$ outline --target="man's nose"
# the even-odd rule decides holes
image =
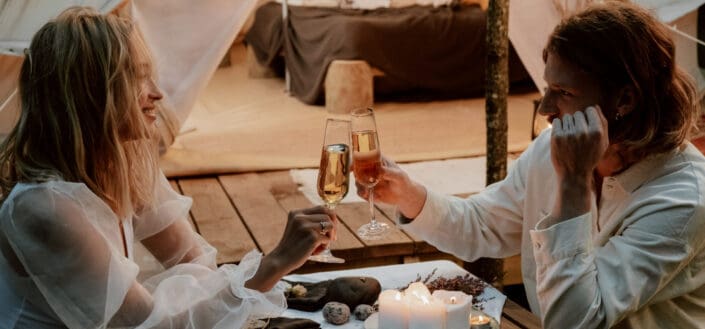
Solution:
[[[542,115],[549,116],[549,115],[558,114],[558,110],[555,105],[555,100],[551,91],[547,90],[541,100],[538,106],[538,113]]]

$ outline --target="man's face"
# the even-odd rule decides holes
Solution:
[[[601,96],[598,81],[571,63],[565,61],[558,56],[549,52],[547,58],[544,74],[544,79],[548,85],[543,98],[539,107],[539,113],[546,116],[550,124],[555,118],[561,118],[566,114],[572,114],[578,111],[584,111],[588,106],[599,105],[604,108],[605,104],[601,104]]]

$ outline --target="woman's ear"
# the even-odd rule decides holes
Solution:
[[[630,113],[636,106],[637,101],[636,98],[636,94],[633,86],[627,85],[621,89],[618,95],[616,107],[618,115],[621,117],[623,117]]]

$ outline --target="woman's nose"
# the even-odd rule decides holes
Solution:
[[[150,86],[149,97],[154,100],[160,100],[164,97],[160,89],[157,85],[153,78],[150,82]]]

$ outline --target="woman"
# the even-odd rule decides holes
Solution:
[[[290,213],[284,235],[278,247],[265,257],[255,251],[248,254],[238,266],[226,265],[216,268],[215,250],[191,229],[187,221],[191,200],[174,192],[157,166],[157,145],[155,137],[156,103],[163,97],[155,84],[148,51],[137,29],[130,21],[113,16],[104,16],[91,9],[75,7],[67,10],[39,30],[33,39],[22,67],[19,84],[22,110],[19,122],[0,149],[0,252],[0,328],[82,328],[117,327],[157,328],[241,328],[249,318],[277,315],[285,306],[282,289],[276,284],[282,276],[302,265],[309,256],[329,242],[327,231],[334,226],[331,218],[321,207]],[[133,245],[140,241],[167,269],[141,283],[136,280],[139,269],[133,258]]]
[[[675,65],[675,48],[667,28],[645,10],[628,3],[604,2],[566,19],[555,28],[544,51],[546,90],[539,111],[553,123],[553,128],[541,134],[516,162],[504,180],[465,200],[436,194],[413,181],[391,161],[386,162],[384,178],[375,189],[375,199],[398,205],[404,229],[420,236],[439,248],[469,261],[482,257],[502,258],[521,253],[523,280],[532,311],[541,317],[545,328],[601,328],[614,326],[628,328],[700,328],[705,319],[705,157],[686,140],[698,113],[696,94],[690,78]]]

